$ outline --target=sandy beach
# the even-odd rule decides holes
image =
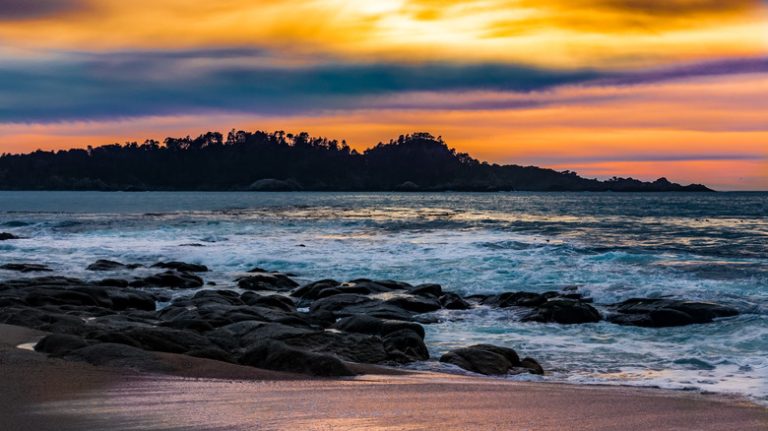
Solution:
[[[158,358],[170,367],[164,373],[108,368],[50,359],[41,354],[15,347],[32,341],[41,334],[32,330],[4,325],[0,331],[0,415],[5,430],[269,430],[472,430],[646,430],[653,429],[676,430],[764,430],[768,425],[768,409],[735,398],[651,389],[512,382],[428,373],[383,373],[338,380],[314,379],[171,354],[157,354]]]

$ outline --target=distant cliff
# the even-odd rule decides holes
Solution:
[[[318,191],[555,191],[712,191],[703,185],[679,186],[662,178],[653,182],[644,182],[630,178],[615,178],[605,181],[583,178],[570,171],[561,172],[530,166],[488,164],[449,148],[441,139],[424,132],[401,136],[396,140],[379,144],[361,153],[350,149],[345,142],[311,137],[306,133],[297,134],[233,131],[225,138],[221,133],[210,132],[195,138],[168,138],[162,143],[151,140],[142,143],[113,144],[94,148],[65,150],[54,152],[37,151],[29,154],[0,156],[0,189],[23,190],[307,190]]]

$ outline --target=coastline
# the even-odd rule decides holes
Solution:
[[[0,328],[0,359],[2,374],[0,381],[0,415],[8,430],[195,429],[265,429],[269,430],[318,429],[429,430],[439,424],[441,430],[479,429],[536,429],[610,430],[685,429],[720,430],[724,429],[761,430],[768,426],[768,409],[737,397],[647,388],[501,381],[497,379],[421,372],[404,372],[381,367],[367,367],[370,374],[353,378],[322,379],[264,370],[174,354],[154,354],[168,368],[163,373],[103,367],[48,358],[42,354],[17,348],[21,344],[34,342],[42,332],[2,324]]]

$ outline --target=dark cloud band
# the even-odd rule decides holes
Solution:
[[[634,73],[611,73],[588,70],[562,71],[503,64],[466,64],[444,63],[409,64],[383,63],[369,64],[327,63],[308,65],[285,64],[265,51],[249,49],[221,49],[165,52],[67,53],[51,57],[49,61],[7,62],[0,66],[0,122],[45,122],[213,112],[235,112],[265,114],[299,114],[330,110],[356,109],[383,106],[371,104],[376,97],[415,92],[445,93],[471,91],[524,92],[542,90],[568,84],[625,85],[707,75],[768,71],[768,59],[746,59]],[[509,103],[475,102],[464,109],[510,109]],[[532,101],[517,102],[523,107],[540,102]],[[461,109],[461,102],[447,106]]]

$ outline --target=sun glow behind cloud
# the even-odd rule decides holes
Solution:
[[[330,0],[189,2],[180,0],[41,0],[34,2],[0,0],[0,152],[61,148],[236,128],[301,130],[347,140],[359,149],[407,132],[426,130],[441,135],[453,146],[486,160],[572,169],[589,176],[636,175],[648,180],[665,175],[679,182],[701,182],[728,189],[768,189],[768,105],[768,25],[765,2],[753,0],[394,0],[388,1]]]

